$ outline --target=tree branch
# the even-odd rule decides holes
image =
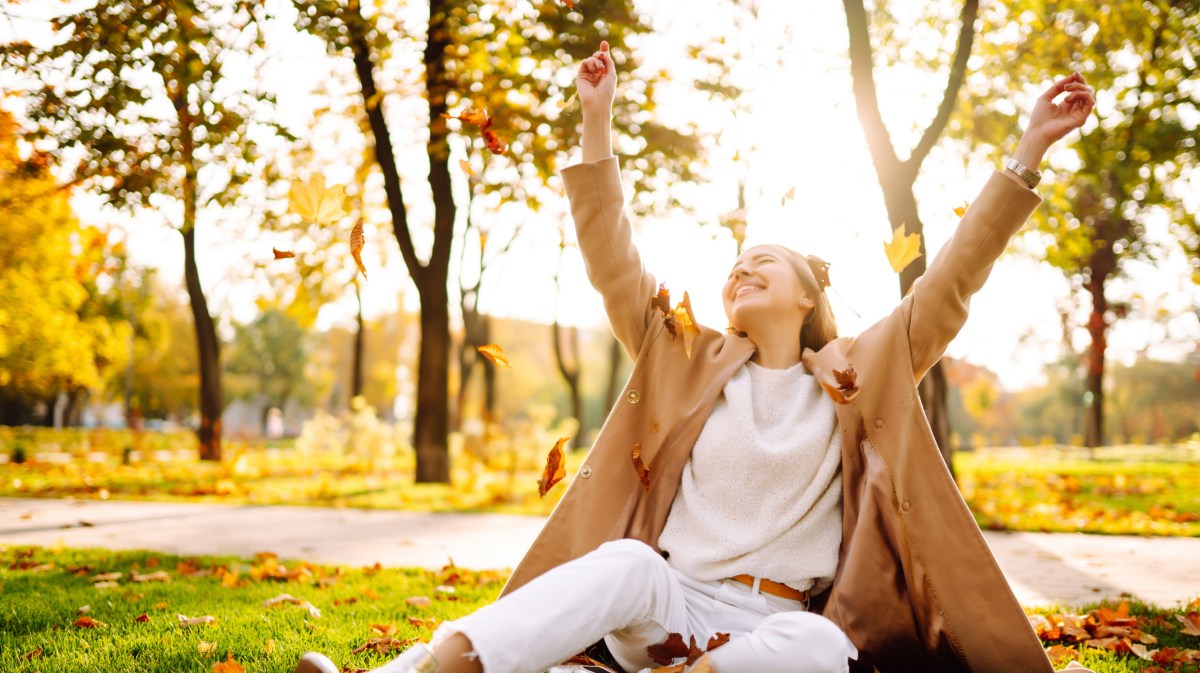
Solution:
[[[961,25],[956,52],[942,100],[934,118],[924,132],[918,144],[910,156],[904,163],[906,168],[914,175],[942,133],[951,115],[959,92],[965,78],[966,68],[974,38],[974,25],[978,12],[978,0],[965,0],[961,17]]]

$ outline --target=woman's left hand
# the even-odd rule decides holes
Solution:
[[[1033,143],[1044,151],[1071,132],[1083,126],[1095,105],[1094,91],[1079,72],[1075,72],[1069,76],[1059,80],[1038,98],[1030,117],[1022,141]],[[1067,95],[1059,102],[1054,102],[1063,92]]]

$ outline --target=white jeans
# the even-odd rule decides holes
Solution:
[[[658,665],[647,656],[646,647],[663,642],[671,631],[682,635],[686,641],[693,635],[701,649],[715,633],[729,633],[730,641],[709,655],[717,673],[846,673],[849,659],[857,659],[858,651],[841,629],[826,618],[806,612],[804,603],[757,592],[751,587],[732,580],[698,581],[676,571],[644,542],[627,539],[607,542],[592,552],[542,574],[515,591],[461,619],[443,623],[433,634],[432,645],[459,631],[469,639],[485,673],[541,673],[603,638],[624,671],[643,671]]]

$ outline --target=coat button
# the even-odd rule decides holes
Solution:
[[[637,404],[640,400],[640,393],[636,390],[631,389],[627,393],[626,397],[627,401],[631,404]]]
[[[911,508],[910,502],[908,500],[904,500],[901,504],[901,510],[905,512],[910,512]]]
[[[592,469],[590,464],[585,464],[581,466],[579,473],[580,476],[585,479],[590,477],[592,473]]]
[[[881,418],[876,418],[874,422],[874,426],[878,429],[883,427],[884,423],[883,419]]]

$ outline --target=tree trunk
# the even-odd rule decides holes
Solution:
[[[1107,278],[1114,266],[1111,244],[1101,243],[1093,253],[1089,262],[1090,276],[1084,286],[1089,294],[1092,305],[1087,327],[1091,341],[1087,355],[1086,394],[1089,398],[1085,407],[1085,444],[1091,451],[1104,444],[1104,404],[1103,377],[1105,366],[1106,336],[1107,324],[1106,314],[1108,307],[1104,289]]]
[[[448,408],[448,393],[449,361],[451,349],[447,292],[443,283],[441,287],[441,302],[435,297],[437,288],[427,288],[421,294],[421,343],[418,360],[418,380],[416,414],[414,422],[414,444],[416,451],[416,483],[449,483],[450,471],[447,438],[449,427]]]
[[[351,399],[363,395],[363,368],[365,344],[365,333],[360,286],[356,279],[354,284],[357,303],[356,324],[356,332],[353,347],[351,393]]]
[[[568,365],[564,356],[562,328],[556,319],[552,326],[552,341],[557,367],[569,390],[571,413],[577,422],[576,445],[581,445],[585,439],[587,430],[583,419],[581,399],[579,387],[580,364],[577,333],[577,327],[568,327],[572,364]]]
[[[185,283],[188,293],[196,332],[200,375],[200,404],[201,423],[198,431],[199,447],[200,460],[220,461],[221,457],[221,417],[223,404],[220,377],[219,345],[213,321],[209,312],[200,282],[196,261],[194,224],[195,206],[194,183],[190,203],[185,200],[185,225],[182,232],[185,250]]]
[[[620,381],[620,373],[623,362],[623,350],[618,340],[613,336],[610,340],[608,378],[606,389],[606,409],[615,404],[621,388]]]

